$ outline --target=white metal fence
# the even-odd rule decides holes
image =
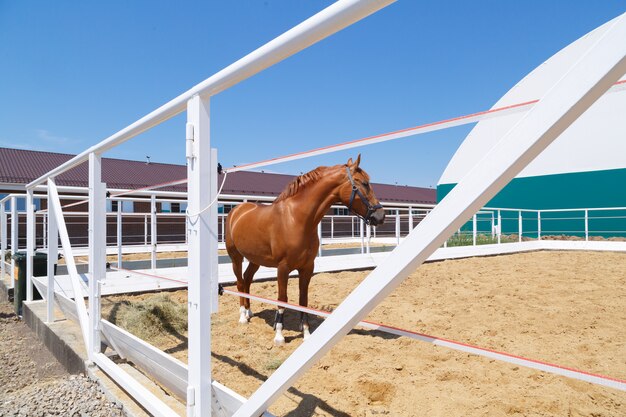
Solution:
[[[48,250],[52,255],[57,248],[57,232],[66,254],[75,294],[81,294],[82,282],[77,272],[55,181],[57,175],[89,160],[90,185],[89,204],[89,313],[82,297],[77,296],[66,304],[73,306],[82,330],[90,360],[111,376],[154,415],[167,416],[176,414],[167,406],[100,351],[100,340],[121,342],[121,338],[101,333],[105,325],[100,318],[99,283],[105,277],[106,223],[105,188],[101,181],[101,154],[171,117],[187,110],[187,142],[189,211],[187,235],[189,248],[189,330],[187,375],[179,375],[184,381],[188,416],[209,416],[214,412],[219,415],[258,416],[286,389],[361,320],[412,271],[439,247],[508,182],[553,141],[626,72],[626,19],[619,19],[595,45],[526,113],[522,119],[404,240],[344,301],[312,335],[265,382],[247,401],[230,394],[225,401],[210,392],[217,387],[211,381],[210,354],[211,327],[210,314],[216,307],[217,238],[218,234],[216,206],[204,211],[217,193],[216,152],[210,149],[209,126],[209,98],[235,84],[389,4],[393,0],[342,0],[215,75],[141,119],[36,180],[27,186],[27,262],[28,298],[32,299],[31,281],[35,218],[33,203],[33,188],[47,182],[50,207],[48,219]],[[157,367],[167,375],[173,375],[173,360],[166,355],[152,358],[149,366]],[[53,261],[49,255],[49,274],[46,298],[50,310],[54,300]],[[144,342],[133,339],[134,347],[145,346]],[[279,160],[294,160],[294,155]]]

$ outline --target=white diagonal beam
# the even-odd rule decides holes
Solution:
[[[86,349],[89,349],[88,342],[88,317],[82,289],[80,275],[78,274],[68,233],[62,210],[56,185],[54,179],[48,179],[50,197],[48,202],[53,208],[64,253],[68,272],[70,276],[78,318]]]
[[[355,289],[323,324],[267,380],[234,415],[234,417],[249,417],[258,415],[271,404],[310,367],[327,352],[446,240],[448,236],[461,226],[551,143],[584,112],[626,72],[626,14],[618,18],[612,26],[514,127],[507,133],[410,234],[400,246]]]

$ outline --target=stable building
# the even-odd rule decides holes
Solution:
[[[123,214],[123,244],[146,243],[149,239],[150,231],[147,225],[151,204],[148,197],[152,194],[160,196],[155,208],[158,215],[158,238],[160,243],[185,242],[186,184],[168,185],[152,188],[158,184],[167,184],[187,178],[187,167],[182,165],[126,160],[102,157],[102,176],[112,197],[107,200],[108,221],[106,226],[110,244],[116,243],[116,214],[118,210]],[[57,153],[5,148],[0,148],[0,200],[11,193],[24,194],[26,185],[47,172],[71,159],[74,155]],[[259,202],[271,202],[296,177],[291,175],[245,171],[241,171],[228,174],[220,196],[218,212],[226,215],[236,204],[244,201]],[[392,215],[399,209],[425,213],[435,205],[436,190],[428,188],[372,183],[373,190]],[[85,195],[88,187],[88,168],[86,163],[58,176],[56,182],[64,195]],[[71,206],[66,213],[68,232],[74,244],[87,245],[87,222],[86,218],[87,204]],[[347,208],[335,207],[328,214],[332,216],[345,216],[349,214]],[[38,198],[36,191],[35,200],[36,210],[45,210],[47,206],[45,198]],[[43,234],[43,219],[38,218],[37,234],[40,244]],[[18,236],[25,236],[25,214],[20,219]],[[378,230],[382,233],[394,233],[394,224],[387,224]],[[23,212],[25,208],[25,198],[16,198],[18,212]],[[331,225],[324,223],[324,233],[329,233],[331,227],[341,229],[341,224]],[[114,195],[123,193],[127,197],[132,195],[135,199],[116,199]],[[62,199],[62,205],[72,204],[74,200]],[[406,233],[409,222],[405,219],[402,223]],[[414,226],[423,216],[415,216]],[[222,178],[221,174],[218,180],[221,185]],[[223,228],[219,236],[223,239]]]

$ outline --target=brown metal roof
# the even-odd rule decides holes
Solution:
[[[186,178],[187,172],[186,166],[170,164],[102,158],[103,180],[109,188],[135,189]],[[27,184],[40,177],[70,159],[75,155],[5,148],[0,148],[0,183]],[[294,177],[290,175],[257,172],[239,171],[228,175],[223,190],[223,194],[270,196],[277,196]],[[436,204],[436,189],[373,183],[372,186],[378,198],[383,201],[394,202],[432,204]],[[88,164],[85,163],[58,176],[57,185],[88,187]],[[159,190],[186,191],[186,185],[159,188]]]

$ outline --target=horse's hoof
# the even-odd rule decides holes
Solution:
[[[304,331],[306,332],[303,332],[303,339],[306,340],[310,338],[311,336],[311,335],[308,331]]]
[[[247,319],[244,317],[240,317],[239,322],[241,324],[247,324],[249,323]]]
[[[251,309],[247,309],[249,310],[246,310],[245,314],[248,320],[250,320],[253,316],[253,311],[252,313]]]
[[[285,344],[285,340],[284,337],[280,336],[281,337],[277,336],[274,339],[274,344],[277,346],[283,346]]]

